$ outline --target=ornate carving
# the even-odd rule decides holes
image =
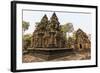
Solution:
[[[75,48],[82,50],[83,49],[87,49],[91,48],[91,43],[86,33],[84,32],[80,29],[79,28],[76,32],[76,36],[75,45],[76,43]]]
[[[60,24],[58,20],[58,18],[54,12],[52,16],[49,21],[46,15],[43,16],[43,17],[39,23],[38,23],[34,32],[33,33],[32,42],[32,46],[35,48],[65,48],[66,43],[65,45],[66,41],[64,39],[63,34],[60,29],[61,29],[60,25],[58,24]]]

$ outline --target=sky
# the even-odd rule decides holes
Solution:
[[[63,25],[70,22],[71,23],[73,24],[74,30],[75,31],[80,28],[81,29],[88,34],[91,34],[92,28],[91,24],[92,24],[91,20],[92,22],[92,18],[91,13],[84,13],[70,12],[63,12],[49,11],[41,11],[27,10],[23,10],[23,20],[29,22],[30,24],[29,29],[25,31],[25,34],[33,34],[31,33],[35,30],[35,26],[36,24],[34,23],[39,22],[40,22],[40,21],[45,14],[47,15],[48,19],[50,19],[50,18],[54,12],[55,12],[59,20],[61,26],[62,25]]]

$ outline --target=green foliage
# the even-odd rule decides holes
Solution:
[[[73,25],[71,24],[73,23],[68,23],[63,25],[62,26],[62,31],[65,32],[72,32],[74,29]]]
[[[72,43],[73,42],[73,38],[71,37],[69,37],[68,40],[69,43]]]
[[[23,38],[23,48],[26,49],[29,47],[30,47],[31,43],[31,41],[32,35],[30,34],[26,34],[28,35],[24,35]]]
[[[61,32],[62,30],[64,37],[65,35],[66,41],[67,39],[67,33],[69,33],[73,31],[74,29],[73,25],[71,24],[73,23],[67,23],[63,25],[61,25]]]
[[[67,40],[67,48],[72,48],[72,46],[74,42],[74,41],[73,37],[69,37]]]
[[[23,21],[22,20],[22,25],[23,31],[26,31],[29,27],[29,22]]]
[[[75,41],[76,37],[76,32],[74,32],[72,36],[72,37]]]

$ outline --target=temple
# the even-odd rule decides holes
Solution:
[[[76,32],[76,37],[75,35],[76,39],[74,44],[76,49],[77,48],[79,50],[90,49],[91,47],[91,40],[90,42],[89,38],[85,32],[84,32],[80,29],[79,28]]]
[[[34,48],[66,48],[66,43],[62,30],[61,32],[61,27],[59,21],[58,22],[58,17],[57,17],[55,12],[54,12],[49,21],[47,15],[44,15],[40,22],[38,23],[37,23],[35,31],[33,32],[31,46]]]

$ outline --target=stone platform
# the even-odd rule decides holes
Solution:
[[[29,54],[30,52],[33,56],[41,58],[47,61],[55,59],[61,57],[66,56],[72,54],[73,54],[73,49],[61,48],[29,48],[28,50]]]

